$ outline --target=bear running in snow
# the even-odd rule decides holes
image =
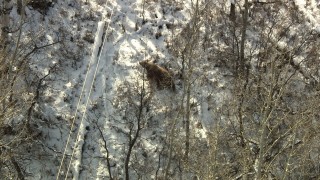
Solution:
[[[151,88],[153,88],[154,84],[156,85],[157,89],[163,89],[167,88],[173,90],[171,91],[175,91],[175,86],[172,75],[169,72],[169,71],[164,68],[157,65],[152,62],[149,61],[151,60],[145,60],[138,63],[142,66],[142,67],[146,69],[147,74],[147,78],[149,82]]]

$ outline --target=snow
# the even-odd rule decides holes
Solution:
[[[95,131],[94,121],[103,129],[104,137],[108,142],[110,157],[115,167],[113,172],[124,171],[120,163],[126,150],[127,137],[121,131],[128,132],[126,125],[121,119],[121,115],[114,115],[116,110],[114,106],[118,88],[123,86],[124,80],[134,84],[140,78],[141,72],[138,66],[139,61],[157,56],[163,61],[170,56],[163,40],[170,38],[172,31],[164,26],[161,31],[157,28],[167,23],[181,25],[187,22],[189,18],[186,12],[189,4],[185,4],[185,10],[181,12],[161,14],[161,4],[146,3],[144,18],[148,21],[142,25],[142,1],[115,1],[99,4],[95,1],[91,1],[87,4],[80,6],[77,2],[70,0],[68,1],[60,1],[48,11],[46,16],[26,6],[26,16],[31,21],[25,26],[24,33],[35,32],[44,33],[46,43],[53,43],[62,37],[66,58],[59,49],[55,52],[41,54],[36,60],[42,64],[34,62],[34,69],[38,70],[40,74],[47,74],[49,66],[55,64],[63,64],[56,81],[48,82],[52,88],[45,91],[46,103],[41,107],[45,114],[46,121],[53,123],[52,127],[47,127],[45,122],[38,127],[46,134],[45,146],[60,153],[51,152],[55,155],[45,161],[33,161],[27,169],[35,179],[54,179],[60,163],[65,164],[60,176],[75,179],[103,179],[108,176],[104,161],[94,157],[106,157],[106,151],[102,145],[101,138]],[[154,160],[158,159],[158,152],[162,147],[159,139],[165,131],[164,126],[170,122],[152,124],[148,122],[147,126],[151,126],[150,131],[145,131],[141,136],[141,144]],[[162,95],[160,91],[158,99],[154,99],[154,104],[170,103],[173,97],[169,94]],[[203,118],[213,118],[205,102],[201,108]],[[94,45],[81,40],[86,32],[91,32]],[[71,141],[67,144],[66,143],[73,117],[75,121],[75,127],[71,131]],[[14,8],[9,15],[18,23],[19,15]],[[169,110],[163,107],[154,111],[165,114]],[[66,145],[66,160],[61,163],[61,157]],[[157,31],[162,32],[162,38],[154,38]],[[93,108],[98,108],[99,117],[95,116]],[[210,120],[204,123],[210,128]],[[177,108],[177,104],[173,104],[171,108]],[[123,172],[118,176],[123,177]],[[198,130],[204,135],[204,131]],[[124,89],[123,93],[129,91]],[[69,163],[71,156],[73,160]],[[154,140],[149,140],[151,136]]]
[[[95,81],[95,77],[98,69],[101,55],[97,53],[99,53],[99,49],[104,47],[104,42],[102,42],[103,37],[102,37],[104,30],[105,22],[98,22],[98,26],[97,31],[95,38],[95,42],[93,47],[92,54],[90,61],[90,65],[89,65],[84,83],[85,86],[88,81],[88,87],[84,86],[88,93],[83,96],[87,98],[83,110],[82,108],[83,113],[81,118],[80,125],[77,135],[76,142],[73,148],[72,157],[71,155],[72,158],[74,153],[75,159],[73,163],[73,170],[72,174],[74,175],[74,179],[79,179],[80,167],[82,158],[82,154],[83,146],[85,142],[85,137],[87,133],[86,127],[88,124],[85,119],[89,100],[90,100],[91,95],[92,87]]]
[[[142,84],[142,68],[138,65],[139,61],[147,59],[157,59],[161,63],[171,61],[171,56],[166,46],[166,42],[171,40],[173,33],[177,33],[190,19],[189,11],[191,2],[185,2],[182,10],[175,12],[171,10],[172,7],[161,4],[162,1],[146,1],[144,15],[142,9],[144,1],[140,0],[112,1],[97,0],[88,2],[71,0],[59,1],[49,10],[46,16],[29,7],[25,7],[28,24],[24,25],[24,34],[32,33],[36,36],[44,35],[45,43],[52,43],[60,39],[64,40],[59,47],[52,47],[52,52],[39,54],[31,68],[36,69],[40,77],[49,72],[48,68],[55,64],[60,64],[60,68],[53,78],[54,80],[45,82],[49,88],[44,91],[44,101],[42,110],[46,112],[43,122],[38,128],[45,133],[44,149],[53,155],[43,160],[35,160],[31,162],[27,170],[36,179],[55,179],[60,163],[68,167],[71,156],[70,169],[67,176],[66,168],[62,170],[61,177],[71,179],[107,179],[108,175],[105,161],[108,154],[103,146],[102,138],[106,140],[114,174],[118,175],[119,179],[124,178],[123,167],[123,161],[127,148],[128,138],[125,134],[129,132],[128,122],[122,119],[125,112],[119,109],[125,105],[123,99],[118,100],[133,87]],[[226,88],[230,86],[229,72],[216,68],[211,70],[206,74],[209,85],[204,85],[199,89],[193,89],[195,96],[192,101],[196,106],[192,119],[193,123],[200,122],[204,128],[195,129],[202,139],[206,139],[206,134],[214,131],[217,121],[216,113],[223,110],[225,104],[232,98],[231,91]],[[163,91],[154,94],[150,105],[151,111],[147,113],[144,126],[148,127],[141,132],[141,141],[138,147],[149,153],[148,163],[156,168],[159,151],[163,148],[162,140],[165,136],[167,125],[171,123],[179,105],[171,100],[181,96],[181,92],[174,94]],[[304,0],[295,0],[301,12],[305,14],[310,21],[313,28],[320,33],[320,16],[317,2],[313,1],[307,8]],[[14,23],[18,23],[20,17],[14,8],[10,15]],[[168,29],[167,24],[173,24],[179,27],[174,31]],[[66,145],[66,157],[63,163],[61,159]],[[72,133],[70,143],[66,143],[70,131]],[[86,32],[93,42],[84,39]],[[103,132],[103,138],[97,131],[98,126]],[[161,32],[161,38],[155,38],[156,32]],[[285,47],[286,43],[281,41],[278,46]],[[70,130],[73,119],[75,120],[74,128]],[[295,60],[299,63],[303,60],[299,57]],[[138,177],[131,171],[133,179]],[[145,175],[154,178],[153,173]],[[142,156],[141,152],[137,152],[136,156]],[[142,15],[147,22],[142,22]],[[299,89],[303,89],[302,85],[298,84]],[[254,38],[252,33],[247,36]],[[235,4],[234,0],[228,1]],[[160,122],[154,119],[160,118]],[[168,105],[169,108],[161,105]],[[225,45],[221,44],[222,49]]]
[[[297,5],[299,10],[303,13],[303,15],[307,17],[311,23],[313,29],[319,33],[320,33],[320,18],[319,7],[320,1],[316,2],[315,0],[311,0],[309,1],[310,5],[306,5],[309,4],[304,0],[295,0],[296,5]]]
[[[94,43],[90,60],[91,65],[82,66],[88,68],[88,79],[83,82],[85,85],[83,98],[90,98],[90,106],[102,102],[104,111],[102,117],[98,119],[98,123],[106,132],[105,137],[109,143],[114,145],[110,147],[110,153],[112,158],[117,158],[116,153],[124,152],[125,148],[122,144],[126,142],[126,137],[117,135],[110,131],[110,127],[114,126],[110,118],[113,114],[114,110],[112,101],[114,100],[115,93],[115,89],[122,84],[124,79],[133,80],[137,79],[136,64],[139,60],[145,59],[145,52],[157,53],[158,48],[165,48],[158,40],[149,39],[151,34],[150,28],[152,24],[148,23],[142,26],[139,30],[135,32],[135,23],[130,19],[137,19],[135,12],[131,10],[133,4],[121,2],[117,6],[113,7],[115,12],[114,16],[110,16],[111,21],[115,21],[110,24],[110,29],[102,30],[105,26],[105,22],[98,22]],[[88,177],[88,174],[83,174],[84,168],[87,167],[86,160],[83,163],[82,149],[85,144],[96,146],[101,145],[84,138],[89,133],[86,129],[86,125],[92,127],[84,118],[85,114],[83,114],[79,125],[79,134],[77,143],[72,145],[75,149],[74,159],[72,163],[71,172],[73,179],[76,179]],[[105,170],[101,165],[101,161],[91,160],[94,164],[88,167],[98,171],[96,177],[106,177]],[[148,150],[156,149],[156,147],[145,140],[144,145]],[[64,86],[68,88],[75,87],[74,82],[69,81]],[[94,85],[94,89],[92,95],[88,94],[91,81]],[[82,99],[80,111],[85,113],[86,107]],[[100,156],[106,153],[103,148],[99,148],[101,152],[95,152]],[[95,68],[98,71],[95,83],[93,77]],[[125,30],[122,34],[114,30],[124,28]],[[104,32],[106,35],[105,42],[102,42],[102,36]],[[117,22],[121,22],[126,25],[123,27],[117,25]],[[78,71],[82,71],[82,74],[86,72],[84,68],[80,68]],[[140,38],[141,33],[149,37]],[[72,76],[75,77],[78,73],[74,72]],[[133,68],[133,71],[127,68]],[[122,16],[125,12],[126,16]],[[98,63],[99,59],[102,62]],[[139,58],[132,58],[136,56]],[[86,79],[81,75],[80,77]]]

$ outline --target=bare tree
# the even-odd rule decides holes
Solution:
[[[144,109],[147,107],[150,100],[150,95],[146,90],[144,77],[141,85],[134,85],[135,88],[131,87],[126,88],[127,91],[122,94],[120,98],[124,101],[125,105],[124,103],[123,109],[125,113],[124,117],[125,123],[128,129],[128,131],[123,133],[127,134],[126,135],[128,139],[128,143],[127,150],[125,157],[124,165],[125,179],[129,180],[130,178],[130,167],[131,159],[133,152],[135,146],[141,134],[142,129],[144,128],[145,118]]]
[[[192,53],[197,55],[202,54],[216,64],[208,65],[205,57],[195,63],[191,62],[193,68],[192,75],[198,74],[194,69],[203,68],[202,64],[209,66],[208,71],[214,68],[223,71],[228,70],[232,71],[230,88],[233,99],[225,103],[225,110],[213,111],[217,119],[225,119],[220,121],[224,126],[218,130],[223,130],[225,136],[215,136],[214,131],[210,137],[210,151],[200,151],[206,148],[193,149],[194,144],[200,145],[202,140],[195,138],[189,143],[189,148],[185,147],[189,153],[189,161],[194,158],[194,152],[200,152],[197,158],[201,160],[201,155],[212,158],[212,163],[216,169],[223,166],[224,173],[211,174],[200,170],[194,163],[189,163],[189,170],[201,177],[208,177],[207,179],[219,177],[226,177],[238,179],[293,178],[312,178],[317,177],[315,170],[310,170],[311,167],[317,167],[319,163],[306,163],[310,160],[309,156],[315,157],[315,151],[311,152],[305,151],[314,139],[309,137],[310,133],[317,138],[320,134],[312,128],[320,126],[314,120],[318,114],[314,108],[316,100],[309,97],[318,97],[319,77],[318,71],[319,67],[317,58],[318,52],[314,50],[320,42],[314,37],[318,34],[312,30],[306,30],[302,28],[292,30],[292,26],[300,26],[296,23],[306,19],[291,9],[295,8],[293,4],[287,4],[276,1],[271,3],[251,3],[244,1],[238,4],[241,8],[242,22],[236,24],[228,22],[228,14],[210,15],[216,11],[205,11],[210,13],[205,16],[200,15],[199,26],[206,29],[199,33],[191,30],[193,18],[183,32],[187,34],[183,40],[175,39],[178,43],[175,47],[185,47],[188,41],[192,41],[193,36],[205,41],[205,46],[214,49],[214,51],[201,52],[201,50],[194,47]],[[183,48],[177,51],[177,57],[181,57],[183,74],[187,74],[188,79],[184,81],[184,94],[182,99],[188,100],[188,81],[192,77],[188,72],[188,57],[193,57],[188,54],[187,48]],[[217,33],[220,27],[231,29],[223,34]],[[288,9],[285,15],[278,13],[279,7]],[[220,153],[225,155],[220,158],[225,158],[225,162],[218,159]],[[203,80],[207,74],[203,71],[203,76],[197,76]],[[294,161],[302,162],[301,165],[294,165]],[[232,62],[236,62],[237,66],[231,66]],[[203,32],[212,34],[204,36]],[[309,127],[302,130],[298,127]],[[197,89],[194,83],[192,89]],[[217,12],[224,12],[218,8]],[[199,165],[206,166],[196,161]],[[273,13],[267,13],[270,9]],[[195,133],[191,129],[190,134]],[[188,115],[185,110],[183,114]],[[221,63],[222,58],[225,62]]]
[[[191,116],[190,113],[191,99],[192,97],[193,75],[194,68],[193,67],[195,64],[194,60],[196,56],[196,51],[195,53],[196,46],[199,42],[200,34],[200,28],[203,22],[200,19],[204,13],[203,8],[199,1],[196,1],[193,8],[191,16],[192,16],[192,19],[188,25],[184,29],[181,33],[179,37],[175,39],[173,50],[177,56],[181,58],[181,72],[183,80],[183,92],[181,100],[181,105],[185,127],[185,150],[184,155],[186,162],[188,159],[190,139],[190,120]]]
[[[7,178],[12,178],[25,179],[25,168],[22,160],[25,154],[21,149],[29,144],[32,140],[38,136],[40,132],[30,126],[30,123],[33,118],[35,109],[41,95],[43,88],[43,82],[51,73],[56,67],[56,66],[49,67],[49,73],[39,77],[29,68],[29,63],[33,55],[50,46],[59,42],[57,42],[41,46],[37,46],[34,40],[32,45],[24,42],[22,32],[23,30],[22,25],[24,22],[24,4],[21,4],[21,12],[20,23],[17,31],[14,31],[9,27],[8,16],[10,9],[7,5],[8,1],[4,1],[4,6],[2,6],[2,19],[3,25],[1,33],[1,42],[4,46],[0,46],[0,60],[1,64],[0,71],[0,99],[1,103],[0,110],[0,132],[1,136],[0,141],[0,152],[1,156],[0,161],[0,174],[8,174]],[[9,39],[7,35],[10,32],[14,35]],[[9,48],[8,44],[14,45],[14,48]]]

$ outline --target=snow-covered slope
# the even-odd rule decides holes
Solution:
[[[183,80],[178,75],[183,66],[172,51],[176,47],[171,47],[177,37],[183,37],[186,42],[189,37],[183,34],[192,21],[191,15],[195,6],[195,1],[149,0],[54,0],[45,12],[31,6],[25,6],[26,21],[23,27],[23,45],[35,43],[38,47],[53,43],[53,45],[39,50],[37,54],[31,57],[30,66],[35,78],[46,77],[41,85],[43,91],[35,109],[33,124],[35,129],[42,134],[31,143],[21,163],[28,163],[24,168],[26,179],[111,179],[124,179],[126,175],[126,161],[130,152],[129,172],[130,179],[164,179],[164,174],[169,173],[168,178],[192,179],[195,175],[187,171],[183,175],[181,167],[188,169],[193,167],[183,167],[180,155],[184,153],[183,143],[185,120],[181,115],[185,94]],[[206,149],[215,148],[212,144],[219,143],[210,134],[216,132],[216,137],[220,136],[216,130],[218,122],[223,128],[227,123],[229,127],[218,131],[226,134],[227,129],[234,126],[228,114],[236,110],[228,109],[237,94],[233,94],[234,76],[230,69],[223,66],[225,56],[219,57],[221,52],[227,52],[230,48],[228,42],[218,41],[211,48],[197,47],[202,53],[195,54],[193,74],[192,96],[190,103],[192,139],[196,139],[193,149],[200,158],[194,157],[190,161],[206,161],[204,154],[217,158],[225,158],[227,164],[238,157],[231,157],[231,151],[213,155]],[[175,83],[178,91],[172,92],[168,90],[152,91],[145,79],[144,71],[138,62],[147,59],[155,60],[157,64],[164,65],[177,76]],[[306,17],[308,28],[320,32],[320,20],[319,1],[313,0],[307,1],[295,0],[298,10]],[[209,35],[213,37],[218,34],[221,39],[228,38],[224,32],[230,30],[222,25],[227,20],[217,18],[217,25],[212,28],[217,31]],[[17,11],[17,4],[12,2],[11,19],[13,26],[19,23],[21,17]],[[229,0],[216,2],[216,7],[229,11]],[[210,171],[219,164],[211,164],[207,167],[199,168],[199,172]],[[249,39],[257,36],[257,32],[247,32]],[[211,57],[218,59],[223,63],[211,62]],[[209,26],[198,30],[202,33],[211,28]],[[201,1],[204,8],[210,2]],[[211,10],[216,14],[224,14],[216,10]],[[253,140],[249,139],[248,144],[254,144]],[[181,142],[179,144],[173,147],[174,142]],[[14,38],[18,35],[14,33],[10,35]],[[176,153],[170,158],[171,151]],[[202,12],[204,17],[207,12]]]
[[[40,63],[43,67],[39,69],[39,73],[43,73],[50,63],[59,63],[58,71],[53,76],[44,95],[44,103],[41,109],[42,119],[47,119],[39,129],[46,135],[42,138],[43,150],[52,155],[40,160],[36,159],[31,161],[26,171],[32,177],[38,179],[54,179],[59,174],[61,178],[66,177],[74,179],[94,179],[99,178],[103,179],[108,177],[106,158],[109,157],[114,177],[124,177],[124,158],[127,151],[128,131],[127,122],[123,121],[121,116],[123,109],[115,109],[118,103],[122,103],[120,98],[127,88],[137,89],[137,85],[142,84],[141,75],[142,69],[138,65],[139,61],[150,58],[158,58],[159,62],[168,63],[170,56],[166,47],[166,40],[171,39],[170,24],[181,25],[187,23],[188,17],[188,2],[182,9],[176,10],[174,3],[160,2],[128,1],[68,1],[56,1],[46,14],[41,14],[36,10],[26,7],[27,17],[32,21],[27,25],[26,31],[36,32],[42,29],[47,39],[53,41],[62,40],[55,50],[50,51],[51,62],[47,58],[48,54],[43,55],[42,60],[47,62]],[[141,134],[141,138],[146,139],[143,146],[144,151],[150,152],[150,165],[153,169],[143,177],[152,177],[156,170],[157,152],[163,145],[157,140],[151,141],[149,136],[164,136],[156,133],[163,133],[164,127],[157,123]],[[106,151],[105,144],[108,149],[109,155]],[[67,176],[65,172],[70,168]]]

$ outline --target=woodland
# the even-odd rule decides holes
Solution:
[[[243,180],[251,179],[312,180],[320,179],[320,2],[316,0],[80,0],[0,0],[0,179],[70,179],[151,180],[183,179],[198,180],[226,179]],[[141,65],[143,60],[149,60],[164,72],[171,84],[166,88],[159,88],[154,83],[159,76],[150,77],[148,70]]]

